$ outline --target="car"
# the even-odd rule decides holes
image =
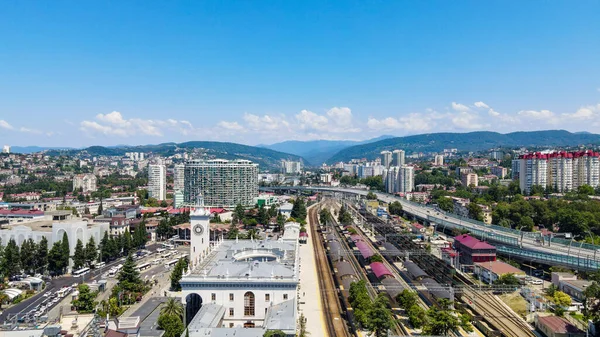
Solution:
[[[543,281],[539,279],[535,279],[530,282],[534,285],[543,285]]]

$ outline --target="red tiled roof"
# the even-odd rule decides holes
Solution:
[[[501,261],[497,261],[483,262],[475,262],[475,264],[486,270],[490,270],[497,275],[502,275],[510,273],[517,275],[518,274],[525,275],[525,272],[519,269]]]
[[[489,244],[485,242],[483,242],[467,234],[463,234],[463,235],[456,236],[454,239],[459,242],[463,245],[472,249],[495,249],[496,247]]]
[[[20,215],[24,216],[28,215],[35,216],[43,216],[45,212],[38,210],[24,210],[16,208],[9,210],[0,210],[0,215]]]
[[[564,318],[555,316],[546,316],[544,317],[538,317],[538,322],[548,327],[552,331],[559,334],[568,334],[566,333],[572,334],[579,333],[583,334],[583,332],[568,321]]]

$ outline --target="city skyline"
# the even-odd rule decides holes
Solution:
[[[383,3],[358,4],[309,2],[272,5],[265,3],[200,3],[183,6],[150,2],[143,9],[127,4],[80,4],[54,3],[43,8],[32,3],[17,2],[3,6],[0,28],[13,33],[0,37],[5,52],[0,55],[0,144],[74,147],[152,144],[196,140],[230,141],[251,145],[275,143],[286,140],[342,139],[363,140],[383,135],[401,136],[437,132],[465,132],[483,130],[502,132],[560,129],[597,133],[600,110],[600,68],[597,63],[600,24],[593,15],[600,10],[598,2],[545,2]]]

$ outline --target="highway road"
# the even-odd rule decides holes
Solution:
[[[465,221],[451,214],[439,212],[432,208],[424,205],[420,206],[409,202],[407,200],[384,193],[374,192],[380,200],[386,202],[399,201],[402,205],[404,211],[424,219],[428,219],[432,222],[436,222],[434,218],[438,218],[450,223],[472,229],[486,231],[491,236],[500,236],[509,237],[521,241],[521,234],[495,230],[486,225],[478,225],[468,221]],[[571,248],[566,245],[552,242],[551,246],[543,246],[534,239],[525,235],[522,241],[522,248],[527,250],[545,253],[567,255],[576,258],[585,258],[600,261],[600,251],[583,248],[581,250],[575,242]],[[317,190],[324,190],[358,194],[364,196],[373,191],[356,189],[342,188],[318,187],[310,187],[310,189]]]

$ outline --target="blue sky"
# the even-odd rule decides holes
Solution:
[[[1,2],[0,8],[0,143],[19,145],[71,146],[160,143],[170,141],[203,140],[234,141],[253,145],[291,139],[365,139],[383,134],[402,135],[446,131],[464,132],[476,130],[507,132],[519,130],[562,129],[600,133],[600,26],[598,1],[203,1],[172,2],[158,1],[16,1]]]

